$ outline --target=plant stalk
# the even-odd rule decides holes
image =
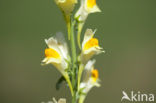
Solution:
[[[78,85],[77,86],[79,92],[81,78],[82,74],[82,72],[84,68],[83,64],[80,64],[78,72]]]
[[[78,103],[84,103],[85,97],[86,96],[80,96],[79,101]]]
[[[80,44],[81,40],[81,34],[84,23],[78,23],[78,27],[77,38],[77,42],[80,49],[81,51],[81,42]]]
[[[73,97],[72,98],[72,103],[76,103],[76,92],[77,94],[76,88],[77,90],[76,85],[77,87],[76,83],[77,79],[75,78],[77,78],[76,74],[77,64],[76,66],[77,61],[76,48],[75,42],[74,29],[75,22],[72,22],[71,20],[71,25],[70,29],[71,27],[70,36],[71,49],[72,55],[72,85],[74,93]]]

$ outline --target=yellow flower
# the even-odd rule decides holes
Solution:
[[[63,74],[65,74],[65,69],[69,68],[68,67],[68,62],[70,59],[68,52],[67,45],[65,41],[62,39],[64,39],[63,36],[59,35],[61,36],[55,38],[51,37],[51,38],[45,40],[45,41],[48,46],[47,50],[46,48],[45,51],[45,57],[43,61],[41,61],[45,64],[52,64]]]
[[[75,16],[75,18],[79,21],[85,21],[88,15],[88,14],[97,12],[101,12],[101,11],[97,5],[96,2],[96,0],[81,0],[81,5]]]
[[[76,2],[77,4],[77,0],[55,0],[55,1],[58,6],[65,14],[69,14],[73,11],[75,4]]]
[[[79,57],[79,61],[85,64],[93,55],[96,55],[105,51],[102,51],[102,49],[99,45],[98,39],[96,38],[94,38],[95,30],[94,33],[91,29],[87,29],[85,33],[83,42],[82,43],[82,49],[81,53]]]
[[[70,57],[68,51],[67,45],[62,34],[60,33],[59,32],[56,36],[56,38],[52,37],[48,39],[45,39],[45,41],[48,46],[47,50],[46,48],[45,51],[45,57],[42,62],[44,63],[42,64],[52,64],[59,70],[66,80],[68,84],[72,95],[73,95],[74,92],[73,91],[72,85],[70,81],[70,78],[66,69],[67,69],[70,67],[68,66],[71,61],[70,62]]]
[[[85,98],[87,96],[83,94],[86,94],[92,89],[92,88],[96,86],[97,87],[101,86],[100,85],[99,83],[98,70],[96,69],[94,69],[95,60],[92,60],[88,61],[88,62],[85,67],[84,73],[84,77],[82,83],[80,85],[80,90],[82,91],[80,91],[82,94],[80,94],[80,99],[79,103],[83,103],[83,102]]]
[[[99,87],[101,85],[97,82],[99,82],[98,75],[98,70],[97,69],[93,69],[89,72],[90,76],[91,77],[86,78],[89,80],[85,82],[82,82],[80,85],[80,89],[85,87],[84,92],[85,90],[84,94],[85,93],[89,92],[90,89],[95,86]]]

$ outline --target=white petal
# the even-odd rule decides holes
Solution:
[[[84,88],[83,91],[83,93],[88,93],[92,88],[96,86],[96,87],[100,87],[100,83],[99,85],[98,80],[96,82],[92,82],[91,76],[90,78],[87,82],[83,82],[80,84],[80,88]]]
[[[90,12],[90,13],[101,12],[101,11],[97,5],[95,5]]]
[[[83,82],[80,84],[80,88],[82,88],[86,87],[86,83]]]
[[[79,59],[79,62],[80,60],[83,64],[87,64],[85,63],[95,55],[97,55],[105,51],[102,51],[100,47],[93,47],[89,49],[82,52],[81,53],[78,59]]]
[[[94,84],[96,87],[100,87],[101,85],[100,86],[99,82],[95,82]]]
[[[56,34],[56,38],[58,46],[61,52],[61,53],[65,59],[68,59],[69,56],[68,51],[67,42],[66,44],[65,39],[62,33],[60,32]]]
[[[45,39],[45,41],[49,48],[51,48],[55,50],[60,54],[60,49],[58,48],[58,44],[57,40],[52,37],[48,39]]]
[[[83,5],[82,5],[77,12],[75,16],[76,20],[77,18],[79,22],[81,22],[85,21],[88,16],[89,13],[84,9]]]
[[[93,67],[96,61],[95,59],[93,60],[89,60],[85,67],[85,70],[90,70],[90,72]]]
[[[89,49],[84,51],[84,55],[90,54],[93,55],[95,54],[96,55],[101,53],[105,51],[102,51],[102,48],[100,47],[92,47],[90,48]]]
[[[91,76],[91,72],[94,68],[94,63],[95,65],[96,60],[92,60],[88,61],[88,62],[85,67],[84,73],[83,82],[87,82],[90,78]]]
[[[48,61],[48,58],[45,58],[41,61],[44,62]]]
[[[66,2],[66,0],[57,0],[57,2],[62,3]]]
[[[50,58],[45,58],[45,60],[44,58],[42,62],[46,64],[55,63],[59,64],[60,62],[61,64],[61,60],[60,59]]]
[[[90,13],[101,12],[101,11],[97,5],[96,5],[92,8],[87,8],[88,12]]]
[[[86,81],[88,82],[83,82],[80,84],[80,88],[83,89],[83,93],[88,93],[90,90],[94,85],[91,84],[90,81]]]

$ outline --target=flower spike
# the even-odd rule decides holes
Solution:
[[[101,12],[101,11],[97,5],[95,0],[79,0],[80,1],[80,6],[79,8],[74,15],[72,13],[76,4],[79,1],[77,0],[54,0],[56,4],[61,11],[63,15],[64,19],[66,23],[68,35],[68,40],[70,45],[70,49],[71,57],[70,57],[67,44],[62,34],[63,33],[59,33],[54,37],[50,37],[49,39],[45,39],[45,41],[48,47],[45,49],[44,54],[45,52],[45,57],[42,61],[43,66],[44,65],[51,64],[63,75],[61,77],[56,84],[56,89],[58,89],[60,85],[61,82],[65,80],[67,82],[70,89],[71,94],[72,98],[72,103],[84,103],[84,101],[89,91],[94,87],[98,87],[100,86],[99,79],[99,75],[98,70],[94,68],[95,60],[89,60],[95,55],[97,55],[103,52],[104,52],[102,47],[100,47],[98,39],[94,37],[96,30],[92,31],[92,29],[87,29],[84,35],[83,41],[81,43],[81,33],[86,20],[89,14],[97,12]],[[54,100],[49,102],[60,103],[66,103],[66,99],[61,99],[58,101]],[[78,47],[80,48],[80,54],[77,54],[77,47],[75,39],[78,39],[77,40]],[[75,33],[77,33],[77,38],[75,38]]]

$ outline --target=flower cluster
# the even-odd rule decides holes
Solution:
[[[45,57],[42,62],[43,65],[50,64],[57,68],[57,69],[62,75],[66,81],[70,89],[72,97],[72,103],[83,103],[89,91],[94,87],[98,87],[100,86],[99,81],[99,75],[98,70],[94,68],[94,63],[95,65],[96,60],[92,59],[94,56],[104,52],[102,47],[100,47],[98,39],[94,37],[96,30],[88,29],[85,31],[83,40],[84,41],[80,42],[80,35],[85,21],[90,13],[101,12],[101,11],[97,5],[95,0],[81,0],[80,8],[78,9],[73,18],[75,19],[72,19],[72,14],[74,7],[77,2],[77,0],[55,0],[56,3],[63,13],[67,25],[68,35],[68,39],[70,42],[71,50],[69,51],[67,43],[62,33],[58,33],[55,37],[50,37],[49,39],[45,39],[46,45],[47,43],[47,47],[45,50]],[[77,33],[77,40],[80,51],[81,52],[77,53],[77,49],[78,49],[75,42],[75,33]]]

